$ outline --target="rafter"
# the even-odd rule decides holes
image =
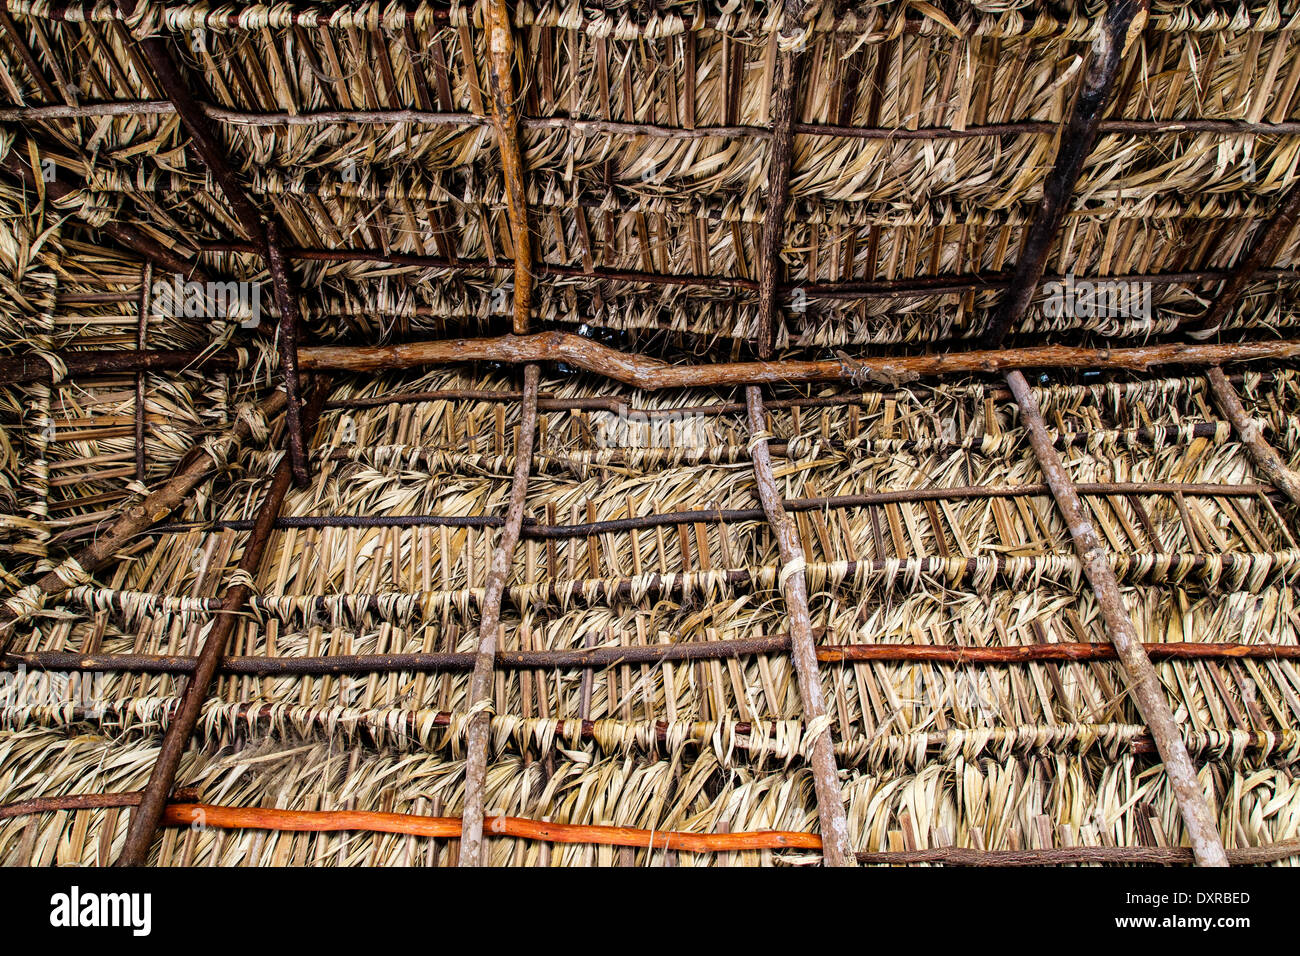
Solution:
[[[1045,478],[1050,487],[1092,589],[1107,632],[1125,672],[1135,704],[1151,732],[1182,815],[1198,866],[1227,866],[1227,861],[1212,806],[1206,797],[1159,678],[1138,637],[1106,554],[1106,549],[1052,443],[1037,401],[1021,371],[1010,371],[1005,378],[1020,409],[1021,421]]]
[[[177,712],[164,735],[157,760],[144,789],[140,805],[132,815],[123,850],[116,862],[116,866],[141,866],[146,863],[149,850],[167,804],[181,759],[196,726],[220,661],[253,591],[265,551],[272,536],[273,524],[294,477],[291,460],[286,455],[277,466],[257,512],[257,522],[245,546],[221,603],[221,609],[203,643]],[[306,408],[307,428],[313,428],[329,391],[328,383],[319,381]]]
[[[1279,202],[1277,210],[1258,232],[1249,249],[1234,268],[1203,318],[1184,327],[1190,338],[1202,340],[1210,338],[1219,332],[1223,323],[1239,302],[1247,286],[1277,258],[1300,217],[1300,182],[1290,188]]]
[[[787,514],[774,475],[767,445],[770,437],[760,388],[751,385],[746,391],[751,455],[757,491],[779,550],[781,563],[779,586],[789,619],[791,653],[804,713],[813,737],[810,759],[823,844],[823,858],[827,866],[843,867],[855,864],[835,757],[832,723],[826,708],[813,635],[805,576],[805,555],[799,535]]]
[[[484,593],[475,661],[467,697],[472,715],[466,741],[466,776],[460,860],[460,866],[475,867],[486,864],[483,828],[488,741],[500,612],[516,544],[519,539],[529,479],[537,421],[538,366],[530,365],[525,368],[521,418],[515,450],[515,462],[507,513],[502,532],[492,556]]]
[[[1009,294],[992,318],[983,338],[984,347],[997,348],[1011,330],[1017,327],[1030,308],[1045,270],[1047,260],[1085,162],[1097,137],[1102,115],[1110,99],[1126,48],[1139,36],[1146,23],[1149,0],[1111,0],[1081,78],[1081,85],[1069,117],[1062,129],[1055,161],[1044,183],[1042,196],[1024,239],[1016,264]]]

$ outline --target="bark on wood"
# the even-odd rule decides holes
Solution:
[[[484,796],[494,672],[501,605],[514,551],[522,525],[537,418],[536,404],[540,371],[535,364],[525,368],[524,396],[508,510],[501,537],[493,553],[484,595],[475,662],[467,698],[473,715],[468,730],[466,748],[466,779],[461,840],[460,866],[474,867],[486,864],[486,848],[483,836]]]
[[[581,336],[557,331],[520,336],[448,339],[383,346],[310,346],[298,348],[299,371],[363,372],[487,361],[517,364],[560,362],[645,390],[760,384],[789,385],[819,382],[844,382],[860,387],[896,387],[919,378],[964,373],[993,373],[1012,368],[1066,368],[1143,371],[1167,365],[1201,366],[1250,361],[1282,361],[1300,356],[1300,340],[1191,345],[1177,344],[1101,349],[1055,345],[863,359],[845,355],[834,360],[789,360],[676,365],[649,356],[624,352]],[[228,369],[240,365],[240,354],[232,350],[204,356],[194,352],[117,350],[60,353],[69,377],[198,367]],[[49,363],[34,354],[0,360],[0,385],[54,380]]]
[[[899,662],[941,663],[962,666],[1016,665],[1037,662],[1085,662],[1117,660],[1116,648],[1110,643],[1059,642],[1008,646],[951,646],[888,644],[817,645],[816,658],[820,663]],[[602,669],[628,664],[656,665],[663,662],[719,660],[789,652],[789,637],[784,636],[665,645],[602,647],[580,650],[496,651],[494,665],[497,670]],[[256,676],[317,676],[381,673],[431,673],[472,671],[479,656],[474,653],[427,653],[283,657],[229,656],[222,659],[217,673]],[[192,655],[84,654],[67,651],[45,651],[6,655],[4,668],[19,666],[58,673],[151,674],[190,674],[198,661]],[[1300,645],[1180,642],[1143,644],[1150,660],[1300,660]]]
[[[481,7],[488,53],[487,72],[491,96],[493,120],[505,184],[508,218],[511,230],[514,258],[513,327],[516,335],[528,332],[532,303],[533,276],[532,247],[526,192],[525,170],[518,134],[518,118],[515,105],[516,97],[513,79],[514,39],[506,0],[483,0]]]
[[[1212,806],[1201,787],[1180,730],[1174,718],[1160,681],[1138,638],[1101,541],[1049,437],[1038,404],[1022,373],[1013,370],[1005,376],[1020,408],[1022,421],[1036,456],[1068,528],[1085,573],[1091,585],[1107,631],[1125,671],[1134,700],[1155,741],[1178,804],[1198,866],[1227,866],[1227,862]]]
[[[286,435],[289,454],[295,484],[301,487],[308,483],[309,471],[304,442],[301,399],[301,389],[298,371],[298,341],[300,322],[297,291],[293,284],[292,277],[281,253],[279,228],[275,222],[267,223],[267,260],[279,312],[278,347],[281,363],[280,371],[285,385],[286,401]]]
[[[1288,467],[1280,455],[1264,438],[1258,423],[1249,417],[1236,392],[1219,366],[1211,366],[1206,373],[1215,402],[1231,424],[1253,460],[1267,479],[1289,497],[1295,504],[1300,504],[1300,475]]]
[[[245,546],[231,584],[223,596],[221,612],[214,621],[198,655],[193,673],[186,685],[179,709],[164,735],[157,760],[142,794],[141,804],[132,815],[123,849],[115,866],[141,866],[145,864],[152,841],[163,815],[180,762],[198,720],[221,658],[251,594],[277,516],[293,477],[291,460],[286,456],[276,468],[268,489],[259,507],[257,523]],[[319,414],[328,392],[326,382],[317,382],[306,416],[310,427]]]
[[[759,388],[754,386],[746,389],[751,451],[758,494],[778,545],[782,566],[780,577],[782,594],[790,620],[791,652],[805,716],[817,735],[812,747],[811,762],[821,832],[824,840],[823,857],[826,865],[839,867],[855,865],[834,750],[834,742],[824,700],[810,617],[804,570],[805,558],[801,542],[792,522],[786,514],[773,474],[767,446],[766,415]]]
[[[1111,0],[1107,7],[1101,30],[1093,46],[1088,64],[1082,72],[1080,88],[1070,115],[1062,131],[1057,155],[1043,187],[1043,193],[1017,259],[1010,293],[991,320],[983,340],[986,347],[995,348],[1020,324],[1034,299],[1050,253],[1081,172],[1096,139],[1102,115],[1110,99],[1126,45],[1140,33],[1145,24],[1149,0]]]

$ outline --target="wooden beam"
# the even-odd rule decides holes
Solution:
[[[200,715],[221,658],[251,594],[278,514],[293,477],[291,460],[286,455],[277,466],[257,513],[257,521],[223,598],[221,608],[200,650],[193,673],[186,685],[179,709],[164,735],[157,760],[142,794],[141,803],[132,815],[123,849],[115,866],[141,866],[145,864],[152,841],[164,813],[180,762]],[[317,382],[306,412],[309,425],[314,425],[329,391],[327,382]]]
[[[1284,361],[1300,356],[1300,340],[1188,345],[1176,344],[1107,349],[1050,346],[860,359],[846,355],[834,360],[789,360],[676,365],[648,356],[621,351],[581,336],[556,331],[520,336],[450,339],[382,346],[310,346],[298,348],[299,369],[304,372],[336,371],[361,372],[485,361],[518,364],[560,362],[645,390],[758,384],[789,385],[817,382],[844,382],[860,387],[895,386],[921,378],[953,374],[992,373],[1014,368],[1042,368],[1145,371],[1159,366],[1202,366],[1251,361]],[[189,368],[235,368],[246,360],[236,349],[207,355],[182,351],[107,350],[59,353],[57,358],[66,368],[60,373],[37,354],[0,359],[0,386],[90,375]]]
[[[1051,440],[1037,402],[1022,372],[1010,371],[1005,377],[1020,409],[1021,419],[1036,457],[1067,526],[1085,574],[1091,586],[1107,632],[1125,672],[1129,687],[1140,713],[1151,732],[1182,816],[1197,866],[1228,866],[1212,805],[1206,797],[1159,678],[1135,631],[1103,544]]]
[[[466,777],[459,865],[463,867],[486,866],[486,846],[483,836],[484,806],[488,747],[497,643],[501,607],[515,547],[519,539],[529,478],[537,420],[537,398],[540,372],[536,364],[525,367],[525,379],[520,426],[516,443],[514,469],[507,513],[501,536],[493,552],[484,594],[475,660],[468,695],[471,716],[466,743]]]
[[[1207,339],[1218,333],[1224,321],[1237,305],[1245,289],[1261,270],[1268,267],[1278,256],[1300,217],[1300,183],[1296,183],[1284,194],[1275,213],[1258,233],[1250,248],[1236,266],[1202,319],[1184,327],[1189,337],[1200,340]]]
[[[503,0],[482,0],[480,7],[483,20],[488,56],[486,66],[491,96],[493,120],[504,178],[508,220],[511,228],[514,257],[513,326],[515,334],[525,334],[529,329],[534,281],[531,236],[527,201],[525,168],[519,140],[513,72],[515,58],[513,33],[507,3]]]
[[[1207,377],[1214,400],[1265,477],[1295,503],[1300,505],[1300,475],[1288,467],[1282,456],[1265,440],[1257,422],[1249,417],[1236,392],[1220,367],[1216,365],[1207,369]]]
[[[235,423],[223,433],[195,448],[180,461],[170,478],[154,492],[124,508],[113,523],[82,550],[0,605],[0,655],[9,648],[17,624],[38,612],[49,598],[83,582],[132,539],[163,519],[188,498],[192,491],[216,472],[254,431],[254,424],[269,420],[285,406],[284,393],[276,392],[256,410],[248,409],[239,414]]]
[[[279,222],[270,221],[255,207],[228,161],[229,151],[191,90],[164,37],[159,35],[135,36],[137,45],[190,135],[192,146],[226,198],[241,229],[267,262],[271,273],[273,290],[280,315],[279,346],[287,397],[286,422],[289,438],[289,449],[295,482],[304,485],[308,477],[308,466],[302,451],[301,402],[297,377],[296,346],[298,311],[297,295],[279,245]],[[117,8],[130,25],[141,0],[116,0]]]
[[[826,710],[811,623],[804,569],[806,559],[799,536],[783,505],[783,498],[776,484],[767,445],[770,438],[760,389],[755,385],[746,389],[751,454],[758,494],[779,549],[782,568],[779,576],[780,588],[789,618],[791,652],[805,717],[814,737],[810,759],[823,844],[823,859],[827,866],[844,867],[855,865],[835,755],[831,720]]]
[[[130,223],[110,219],[102,224],[95,223],[92,227],[157,267],[200,282],[205,277],[197,262],[164,245],[152,236]],[[38,184],[37,175],[20,156],[24,150],[16,140],[0,163],[3,169],[34,193],[43,188],[47,199],[57,207],[61,205],[83,218],[81,193],[88,190],[84,183],[76,181],[69,183],[59,179]]]
[[[279,310],[277,345],[281,361],[280,371],[284,382],[287,401],[286,408],[286,435],[289,455],[295,484],[301,487],[306,485],[309,479],[309,463],[306,455],[301,406],[301,390],[298,368],[298,341],[301,324],[298,306],[298,295],[290,272],[281,253],[278,224],[273,221],[267,224],[267,261]]]
[[[800,80],[801,56],[798,50],[786,47],[793,42],[788,33],[801,34],[806,4],[797,0],[788,0],[783,5],[781,24],[775,39],[780,47],[777,53],[770,94],[770,106],[772,129],[769,148],[768,185],[759,256],[758,355],[764,359],[770,358],[775,346],[778,290],[783,279],[781,252],[784,245],[785,222],[789,200],[793,150],[793,131]]]
[[[1140,36],[1147,19],[1149,0],[1111,0],[1081,78],[1081,85],[1071,112],[1061,132],[1057,155],[1044,183],[1042,196],[1024,239],[1016,264],[1010,292],[990,321],[982,342],[984,347],[996,349],[1025,316],[1037,292],[1052,247],[1085,162],[1095,142],[1103,113],[1110,99],[1126,48]]]

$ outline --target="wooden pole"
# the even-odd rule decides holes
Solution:
[[[278,226],[274,221],[267,224],[267,261],[279,310],[278,349],[281,361],[281,374],[285,385],[286,399],[286,438],[295,485],[306,486],[309,479],[309,464],[306,456],[301,406],[301,390],[298,368],[298,341],[300,325],[297,291],[293,288],[292,277],[281,253]]]
[[[474,867],[486,865],[486,845],[483,837],[484,801],[494,673],[501,606],[515,546],[519,538],[529,478],[537,419],[538,366],[530,365],[525,368],[525,380],[521,419],[515,453],[515,464],[505,525],[492,557],[484,594],[476,655],[468,696],[471,716],[466,745],[466,778],[459,866]]]
[[[144,373],[137,372],[135,378],[135,451],[136,481],[144,482],[147,476],[145,407],[146,403],[146,385]],[[137,350],[144,351],[147,347],[148,326],[152,280],[152,264],[146,260],[141,272],[141,289],[138,302]]]
[[[763,360],[771,357],[774,348],[778,290],[783,276],[781,256],[785,233],[785,221],[789,200],[793,150],[793,130],[800,79],[801,56],[797,50],[779,48],[773,73],[770,100],[772,129],[769,150],[767,201],[762,228],[759,257],[758,354]],[[789,27],[801,28],[804,4],[795,0],[788,0],[783,5],[781,29],[775,39],[783,41],[785,29]]]
[[[1093,46],[1072,111],[1062,131],[1055,162],[1044,183],[1042,196],[1017,258],[1010,292],[991,320],[983,339],[984,347],[996,349],[1025,316],[1036,294],[1052,247],[1085,162],[1096,140],[1102,115],[1109,101],[1125,50],[1141,33],[1146,23],[1149,0],[1111,0],[1107,7],[1101,30]]]
[[[157,760],[143,792],[141,803],[131,817],[124,847],[115,866],[141,866],[145,864],[153,837],[161,821],[180,761],[198,720],[221,658],[251,594],[277,516],[293,477],[291,460],[286,456],[279,463],[257,513],[257,522],[247,542],[223,599],[221,608],[200,650],[193,673],[186,685],[179,710],[164,735]],[[307,420],[312,427],[328,394],[328,384],[318,381],[307,409]]]
[[[1296,504],[1300,504],[1300,475],[1288,467],[1280,455],[1265,439],[1257,422],[1249,417],[1236,392],[1220,367],[1216,365],[1207,369],[1207,377],[1214,400],[1224,415],[1231,423],[1236,433],[1251,457],[1269,481],[1283,492]]]
[[[799,537],[785,510],[773,473],[767,446],[769,436],[760,388],[752,386],[746,389],[751,453],[758,494],[778,545],[781,560],[780,587],[790,620],[791,652],[805,716],[815,737],[810,760],[823,842],[823,857],[826,865],[836,867],[853,866],[854,861],[834,750],[831,722],[826,710],[811,623],[804,570],[805,556]]]
[[[269,420],[285,406],[284,394],[277,392],[259,408],[240,415],[234,425],[218,436],[198,446],[182,459],[169,479],[155,491],[123,509],[115,521],[82,550],[0,605],[0,655],[10,646],[16,625],[41,609],[49,598],[85,581],[130,540],[160,521],[181,504],[198,485],[214,474],[253,431],[253,422]]]
[[[1139,712],[1150,729],[1181,812],[1198,866],[1227,866],[1227,861],[1213,810],[1201,786],[1184,741],[1152,663],[1139,641],[1103,545],[1049,436],[1037,402],[1022,372],[1010,371],[1005,377],[1020,409],[1022,421],[1041,468],[1055,498],[1095,596],[1109,636],[1122,665]]]
[[[1167,365],[1202,366],[1253,361],[1284,361],[1300,356],[1300,339],[1214,344],[1174,344],[1102,349],[1052,345],[1017,348],[860,359],[845,355],[833,360],[787,360],[678,365],[647,356],[621,351],[581,336],[557,331],[518,336],[449,339],[381,346],[307,346],[298,348],[299,372],[364,372],[484,361],[517,364],[560,362],[645,390],[760,384],[787,385],[821,382],[844,382],[859,387],[896,387],[921,378],[954,374],[995,373],[1014,368],[1043,368],[1144,371]],[[101,350],[59,353],[68,377],[198,368],[227,369],[239,367],[244,358],[236,349],[210,354],[182,351]],[[0,386],[55,380],[55,372],[44,358],[34,354],[0,360]]]
[[[518,121],[513,77],[514,39],[506,0],[483,0],[481,8],[488,55],[486,67],[491,95],[492,113],[505,184],[507,214],[511,229],[514,257],[513,327],[515,334],[526,334],[529,328],[534,280],[532,272],[532,250],[526,190],[525,168],[518,136]]]
[[[937,663],[961,666],[1007,666],[1041,662],[1106,662],[1118,660],[1113,644],[1098,642],[1059,642],[1004,646],[962,646],[894,644],[830,644],[814,648],[818,663]],[[554,669],[596,670],[628,664],[656,665],[666,662],[732,659],[790,652],[788,634],[769,637],[642,646],[599,647],[579,650],[496,651],[493,667],[504,671]],[[259,656],[226,656],[218,666],[218,674],[255,676],[323,676],[344,674],[473,672],[480,654],[451,652],[271,657]],[[61,673],[144,674],[192,674],[198,661],[193,655],[114,654],[81,654],[69,651],[41,651],[6,655],[4,668],[19,666]],[[1142,645],[1151,660],[1229,660],[1300,661],[1300,645],[1223,643],[1159,642]]]
[[[1276,212],[1258,233],[1245,255],[1238,263],[1203,318],[1185,327],[1190,338],[1207,339],[1219,332],[1224,321],[1236,306],[1245,289],[1261,270],[1269,266],[1277,257],[1300,217],[1300,183],[1290,187],[1280,201]]]

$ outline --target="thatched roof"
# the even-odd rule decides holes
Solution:
[[[0,653],[0,863],[334,865],[478,862],[534,865],[975,862],[1136,862],[1291,861],[1300,850],[1300,622],[1295,605],[1300,398],[1295,221],[1300,215],[1300,13],[1291,2],[696,2],[215,5],[8,0],[0,30]],[[1140,308],[1056,308],[1051,294],[1085,283],[1147,303]],[[165,300],[186,281],[255,298],[177,310]]]

